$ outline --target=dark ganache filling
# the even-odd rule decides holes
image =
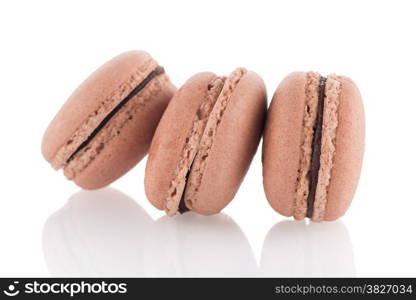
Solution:
[[[117,105],[101,122],[93,131],[86,140],[81,143],[79,147],[75,150],[67,160],[66,163],[69,163],[75,156],[77,154],[86,147],[99,132],[102,128],[106,126],[107,124],[116,113],[133,98],[141,91],[142,91],[151,80],[165,72],[163,67],[159,66],[152,71],[148,74],[146,78],[141,82],[121,101]]]
[[[313,214],[313,210],[316,192],[320,167],[321,146],[322,134],[323,117],[324,107],[325,91],[326,83],[326,78],[321,76],[319,81],[318,98],[317,114],[315,122],[312,146],[311,166],[308,172],[309,186],[309,191],[307,199],[307,210],[306,217],[311,218]]]
[[[179,213],[182,214],[190,210],[189,209],[186,205],[185,202],[185,192],[187,188],[188,184],[188,180],[195,160],[196,154],[189,168],[185,177],[185,186],[179,203],[178,210]]]
[[[190,210],[186,207],[184,199],[184,194],[183,192],[182,197],[179,203],[178,210],[179,213],[182,214]]]

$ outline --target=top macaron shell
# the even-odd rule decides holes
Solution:
[[[143,51],[130,51],[113,58],[98,69],[81,84],[72,94],[50,124],[44,135],[42,143],[42,152],[46,160],[50,162],[56,168],[66,167],[65,162],[69,157],[57,157],[58,151],[67,144],[72,142],[71,137],[82,127],[84,132],[80,139],[85,140],[106,116],[133,88],[128,86],[134,76],[139,76],[141,81],[157,66],[157,62],[147,53]],[[144,104],[129,120],[119,133],[117,137],[111,140],[85,170],[78,174],[72,179],[80,186],[87,189],[100,188],[109,184],[132,168],[147,152],[155,129],[160,118],[171,97],[176,89],[163,73],[157,80],[151,80],[152,87],[145,86],[150,89],[151,99]],[[120,97],[105,114],[97,114],[98,109],[106,98]],[[122,109],[108,123],[124,118]],[[97,116],[93,119],[94,111]],[[85,122],[90,118],[90,123]]]
[[[256,73],[249,71],[243,75],[232,94],[222,117],[206,162],[206,167],[198,190],[197,201],[192,204],[191,210],[204,215],[210,215],[220,212],[233,198],[246,173],[257,148],[261,135],[266,112],[266,95],[264,83]],[[174,96],[163,116],[156,131],[151,147],[146,168],[145,185],[146,194],[151,202],[159,209],[165,209],[167,194],[170,184],[175,176],[175,169],[187,136],[191,129],[193,120],[209,84],[215,75],[211,73],[200,73],[189,79]]]
[[[278,212],[286,216],[294,216],[294,197],[298,178],[299,166],[299,160],[301,153],[301,141],[306,98],[305,94],[306,82],[306,73],[296,72],[290,74],[284,79],[275,92],[269,109],[263,144],[263,177],[265,192],[270,205]],[[360,94],[358,89],[351,79],[341,76],[337,76],[342,86],[339,96],[338,117],[338,125],[336,130],[335,147],[335,152],[329,185],[327,191],[327,199],[324,220],[329,221],[334,220],[344,215],[350,204],[357,186],[362,163],[364,147],[364,110]]]

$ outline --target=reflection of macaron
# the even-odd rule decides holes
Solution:
[[[278,223],[269,230],[264,242],[261,256],[260,271],[260,276],[271,277],[348,277],[355,276],[355,267],[353,246],[347,229],[341,220],[330,223],[308,223],[305,221],[293,221],[286,220]]]
[[[44,136],[42,144],[42,152],[45,158],[56,169],[63,168],[65,176],[84,188],[91,189],[99,188],[109,184],[124,174],[143,158],[147,152],[156,126],[167,104],[176,89],[170,82],[164,71],[150,55],[141,51],[132,51],[121,54],[103,65],[88,78],[77,88],[57,114],[49,126]]]
[[[169,215],[190,210],[206,215],[218,213],[231,201],[244,177],[260,140],[266,109],[266,95],[264,83],[256,73],[239,68],[226,77],[220,77],[210,73],[201,73],[190,78],[172,99],[157,128],[151,147],[146,168],[145,183],[146,194],[153,205],[165,211]]]
[[[360,94],[355,84],[348,78],[342,76],[330,75],[326,78],[314,72],[303,73],[295,72],[286,77],[277,89],[270,107],[264,136],[263,153],[263,168],[264,186],[267,198],[273,208],[278,212],[286,216],[292,216],[296,219],[308,217],[315,221],[332,220],[339,218],[346,212],[353,197],[359,178],[364,147],[364,112]]]
[[[143,245],[145,237],[153,221],[149,215],[130,197],[116,190],[109,188],[92,191],[83,190],[71,196],[65,205],[50,217],[46,223],[43,232],[43,247],[46,263],[52,276],[76,277],[95,276],[145,276],[144,268]]]
[[[256,276],[258,270],[255,258],[247,238],[236,223],[229,217],[222,213],[209,217],[201,216],[193,213],[189,213],[177,218],[161,217],[149,227],[147,237],[144,243],[144,267],[147,276],[170,277],[210,277],[214,276],[229,277]]]

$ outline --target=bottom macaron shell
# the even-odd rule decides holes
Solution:
[[[123,175],[136,165],[146,154],[149,148],[154,132],[163,112],[176,88],[169,82],[165,82],[163,87],[160,87],[160,91],[140,110],[139,110],[120,132],[118,136],[107,144],[98,156],[91,162],[89,166],[80,173],[73,179],[77,185],[85,189],[97,189],[108,185]]]
[[[204,215],[211,215],[220,212],[234,197],[247,171],[253,157],[257,149],[262,132],[267,108],[266,93],[265,87],[262,79],[256,73],[248,71],[241,79],[231,97],[224,113],[222,117],[211,149],[207,158],[206,167],[202,180],[197,193],[197,200],[189,207],[191,210]]]
[[[352,80],[346,77],[340,77],[342,89],[341,90],[338,111],[338,124],[335,143],[335,149],[334,164],[331,173],[331,180],[328,188],[326,208],[324,219],[326,221],[332,221],[344,215],[350,205],[356,189],[359,180],[364,150],[365,127],[364,110],[359,90]]]
[[[290,74],[281,82],[274,95],[269,108],[263,142],[263,182],[267,200],[274,210],[285,216],[293,216],[294,212],[294,196],[297,184],[299,160],[301,152],[301,138],[303,130],[303,122],[305,102],[305,95],[306,77],[304,72],[295,72]]]

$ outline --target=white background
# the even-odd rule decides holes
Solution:
[[[229,276],[416,276],[415,197],[415,142],[416,80],[415,7],[411,1],[186,1],[153,1],[26,1],[1,1],[0,8],[0,97],[1,105],[0,194],[0,276],[102,276],[159,276]],[[107,189],[92,193],[82,192],[59,172],[55,172],[42,158],[40,148],[42,135],[51,119],[77,85],[100,65],[117,54],[132,49],[145,49],[164,66],[174,83],[178,86],[195,73],[206,70],[226,75],[239,65],[255,71],[264,77],[270,99],[279,82],[290,72],[314,70],[325,74],[334,72],[352,77],[361,90],[366,112],[366,150],[361,180],[351,207],[345,216],[337,222],[318,224],[295,222],[279,215],[271,209],[263,193],[259,151],[235,199],[220,216],[205,218],[190,214],[169,219],[148,203],[143,188],[145,159],[132,171],[112,185],[115,190]]]

